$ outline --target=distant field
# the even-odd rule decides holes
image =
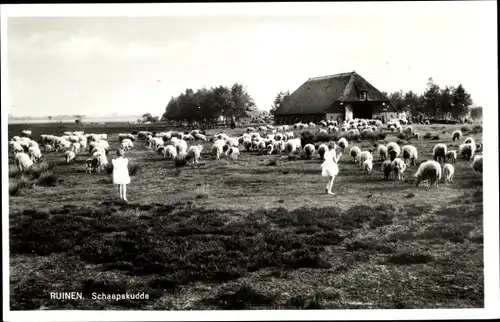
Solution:
[[[136,121],[139,117],[117,117],[115,118],[87,118],[83,119],[83,123],[91,123],[112,122],[132,122]],[[11,124],[43,124],[41,123],[56,124],[60,122],[56,120],[40,119],[29,119],[31,120],[25,119],[22,120],[18,119],[9,119],[8,123]],[[62,123],[67,124],[75,124],[75,118],[62,119]]]
[[[427,190],[425,183],[417,189],[414,183],[415,166],[406,169],[404,182],[384,181],[377,156],[372,175],[367,179],[346,151],[339,161],[340,173],[334,183],[335,196],[325,194],[326,178],[321,177],[320,160],[316,154],[309,160],[264,155],[243,151],[237,161],[212,159],[210,142],[205,144],[200,164],[178,168],[136,140],[134,149],[125,156],[140,167],[128,187],[129,205],[119,202],[109,173],[85,174],[82,167],[87,154],[79,155],[77,163],[66,165],[62,153],[48,153],[44,156],[56,178],[55,186],[25,187],[9,199],[10,230],[11,310],[56,309],[134,309],[151,310],[236,309],[358,309],[433,308],[479,308],[484,306],[483,272],[483,215],[482,180],[472,171],[469,161],[457,160],[454,183]],[[41,133],[58,134],[66,130],[82,130],[95,133],[107,133],[112,150],[107,159],[115,158],[118,133],[144,129],[155,131],[167,130],[164,125],[129,125],[116,123],[99,126],[56,124],[8,125],[9,137],[20,134],[22,129],[30,128],[36,140]],[[433,145],[441,142],[456,150],[461,142],[451,141],[451,132],[464,127],[472,131],[474,125],[416,125],[420,140],[400,140],[391,132],[384,141],[400,141],[400,146],[409,143],[418,147],[419,160],[431,159]],[[92,292],[121,293],[127,292],[147,292],[151,298],[143,301],[96,301],[90,299]],[[49,300],[49,291],[82,291],[87,300]],[[244,129],[206,131],[209,136],[221,131],[240,136]],[[366,150],[374,143],[364,140],[358,143],[350,142],[347,151],[355,144]],[[9,182],[13,185],[23,179],[13,170]],[[477,130],[466,135],[479,141],[482,133]],[[428,131],[434,139],[423,139]]]

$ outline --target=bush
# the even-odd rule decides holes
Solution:
[[[41,173],[40,174],[36,182],[38,185],[43,186],[56,186],[57,182],[58,179],[56,175],[50,171],[45,171]]]
[[[20,173],[19,169],[14,165],[10,165],[9,168],[9,178],[13,178],[18,176]]]
[[[464,133],[468,133],[470,130],[470,128],[466,126],[462,126],[464,127],[461,127],[461,132]]]
[[[385,139],[387,135],[387,133],[381,131],[377,133],[376,132],[375,138],[379,140],[385,140]]]
[[[187,165],[187,158],[176,158],[174,162],[176,168],[177,167],[183,167]]]
[[[440,136],[436,134],[436,136],[435,134],[432,138],[432,140],[439,140],[440,138]]]
[[[477,133],[482,133],[483,129],[482,125],[475,125],[472,130],[472,133],[476,134]]]
[[[271,160],[266,164],[269,166],[278,166],[279,164],[279,162],[277,158]]]
[[[427,132],[424,136],[423,138],[426,139],[431,139],[432,135],[430,132]]]
[[[21,186],[17,183],[13,183],[9,182],[9,195],[12,196],[16,196],[20,193],[21,189]]]
[[[129,175],[131,176],[135,176],[140,168],[140,165],[137,163],[129,163],[128,166]]]
[[[397,136],[397,138],[402,140],[406,140],[408,139],[406,134],[402,133],[399,133]]]
[[[300,134],[301,139],[301,143],[303,147],[304,146],[307,144],[311,143],[311,144],[315,143],[315,135],[310,131],[305,131]]]
[[[291,155],[288,155],[288,160],[291,161],[297,161],[298,159],[297,155],[293,154],[289,154]]]

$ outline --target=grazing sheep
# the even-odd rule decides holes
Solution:
[[[371,159],[366,159],[362,164],[362,169],[367,176],[370,175],[373,167],[373,164]]]
[[[9,143],[9,150],[15,155],[17,153],[24,152],[24,151],[23,147],[17,142],[11,141]]]
[[[404,172],[406,168],[406,164],[403,160],[399,158],[396,158],[392,161],[391,166],[392,170],[399,181],[402,181],[403,179],[403,172]]]
[[[198,161],[201,155],[202,149],[203,151],[203,147],[200,143],[200,145],[192,146],[191,145],[187,151],[187,155],[188,154],[190,161],[191,159],[193,163],[198,164]]]
[[[433,149],[433,155],[434,161],[441,162],[441,159],[445,164],[447,150],[447,146],[445,144],[439,143],[435,145]]]
[[[356,162],[358,161],[358,158],[361,153],[361,149],[359,147],[355,146],[350,149],[350,156],[353,157],[353,161]]]
[[[70,161],[74,161],[76,157],[76,155],[74,151],[66,151],[65,153],[65,157],[66,163],[69,163]]]
[[[206,136],[202,134],[198,134],[200,133],[194,135],[195,140],[198,140],[206,142],[207,140]]]
[[[472,163],[472,167],[473,169],[477,174],[482,176],[483,168],[483,156],[476,155]]]
[[[391,161],[392,161],[397,158],[398,158],[401,152],[400,146],[395,142],[389,142],[387,145],[387,153],[389,156]]]
[[[297,145],[295,139],[289,139],[286,143],[286,151],[291,154],[297,151]]]
[[[222,153],[223,153],[224,141],[216,140],[212,146],[212,152],[214,155],[216,160],[219,160]]]
[[[373,162],[373,157],[371,153],[373,151],[370,149],[367,151],[362,151],[359,155],[358,159],[360,167],[361,168],[363,168],[363,163],[367,160],[372,160]]]
[[[379,160],[383,160],[387,159],[388,155],[387,147],[385,145],[381,144],[380,143],[377,147],[377,153],[379,156]]]
[[[274,145],[270,143],[271,144],[268,144],[266,148],[268,156],[269,155],[271,155],[272,154],[274,149]]]
[[[243,145],[246,150],[249,151],[252,149],[252,145],[253,145],[251,140],[247,139],[244,139],[243,141]]]
[[[447,163],[442,167],[445,183],[453,183],[454,169],[453,165]]]
[[[29,169],[33,166],[33,162],[28,154],[27,154],[23,152],[19,152],[15,154],[15,163],[19,171],[22,172]]]
[[[381,168],[382,173],[383,171],[384,176],[384,180],[389,180],[390,175],[392,171],[392,165],[391,161],[387,160],[386,160],[382,163]]]
[[[452,135],[452,140],[455,141],[455,139],[460,140],[462,136],[462,132],[459,130],[457,130],[453,132]]]
[[[157,154],[162,156],[164,155],[165,147],[166,146],[161,146],[157,148]]]
[[[128,139],[129,138],[124,138],[121,142],[121,149],[126,150],[131,150],[133,147],[134,146],[132,140]]]
[[[314,145],[309,143],[304,146],[304,150],[307,158],[310,159],[312,155],[315,151],[315,147]]]
[[[177,149],[172,145],[169,145],[165,146],[163,153],[164,158],[170,160],[175,159],[178,153],[177,154]]]
[[[229,158],[234,161],[238,158],[239,154],[240,153],[238,148],[234,147],[230,147],[226,152],[226,157]]]
[[[426,125],[430,125],[430,121],[429,120],[425,120],[424,123]]]
[[[455,163],[457,158],[457,152],[454,150],[448,150],[446,154],[446,160],[451,163]]]
[[[44,145],[44,151],[47,152],[51,151],[55,148],[51,145],[49,144],[45,144],[47,145]]]
[[[471,144],[475,145],[475,142],[473,138],[469,137],[463,142],[466,144]]]
[[[75,153],[79,153],[81,149],[81,147],[80,143],[74,142],[73,142],[70,147],[70,150],[74,152]]]
[[[186,152],[188,147],[187,142],[181,139],[181,140],[176,141],[174,145],[177,150],[178,153],[182,152]]]
[[[327,150],[328,152],[328,146],[324,143],[322,143],[318,148],[318,154],[321,160],[325,159],[324,158],[324,155]]]
[[[226,142],[229,146],[233,147],[237,147],[239,146],[239,142],[238,139],[234,138],[232,138],[228,137],[227,139],[226,137]]]
[[[413,133],[413,138],[416,138],[414,139],[419,140],[419,133]]]
[[[436,189],[438,189],[438,183],[441,178],[442,170],[440,163],[432,160],[427,160],[429,161],[422,162],[414,176],[416,179],[416,187],[418,187],[421,182],[426,180],[430,181],[429,182],[428,190],[435,182]]]
[[[404,132],[409,135],[411,135],[413,132],[413,130],[411,126],[409,126],[405,128]]]
[[[29,154],[32,161],[36,163],[37,162],[42,158],[42,155],[40,149],[37,147],[30,147],[29,150]]]
[[[458,154],[464,158],[465,160],[469,160],[474,156],[475,150],[475,145],[471,144],[461,144],[459,147]]]
[[[88,173],[92,173],[97,166],[98,160],[93,158],[87,158],[85,162],[85,172]]]
[[[412,165],[416,165],[416,161],[418,158],[418,153],[417,148],[411,145],[405,145],[404,147],[403,145],[402,151],[403,159],[408,166]]]
[[[343,137],[338,140],[338,145],[341,149],[343,151],[347,148],[348,144],[348,141]]]
[[[274,150],[275,150],[277,154],[280,154],[285,151],[286,145],[284,140],[280,140],[280,141],[275,142],[273,149]]]

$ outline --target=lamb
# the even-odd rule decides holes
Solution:
[[[454,166],[448,163],[444,165],[442,170],[444,175],[445,183],[451,183],[453,182],[454,170]]]
[[[457,130],[453,132],[452,135],[452,140],[455,141],[455,139],[460,140],[462,136],[462,132],[459,130]]]
[[[364,172],[366,175],[370,175],[373,167],[373,164],[371,159],[366,159],[362,164],[362,168]]]
[[[435,145],[433,149],[433,155],[434,161],[441,162],[441,159],[443,162],[444,163],[446,159],[447,147],[445,144],[439,143]]]
[[[284,135],[288,138],[286,139],[291,139],[295,138],[294,134],[291,130],[290,132],[285,132]]]
[[[165,146],[163,153],[164,158],[169,159],[175,159],[178,153],[177,154],[177,149],[172,145],[169,145]]]
[[[389,156],[391,161],[394,161],[394,159],[398,158],[401,152],[401,150],[399,146],[396,142],[389,142],[387,145],[387,153]]]
[[[479,175],[482,175],[483,169],[483,156],[476,155],[474,158],[472,165],[473,170]]]
[[[392,165],[391,161],[387,160],[386,160],[382,163],[381,168],[382,173],[383,171],[384,176],[384,180],[388,180],[392,171]]]
[[[230,147],[226,152],[226,157],[229,158],[234,161],[238,158],[239,154],[239,149],[235,147]]]
[[[418,158],[418,153],[417,148],[411,145],[404,145],[402,149],[403,159],[408,166],[412,165],[416,165],[416,161]]]
[[[418,169],[414,176],[416,179],[416,187],[418,187],[421,182],[426,180],[430,181],[429,182],[428,190],[435,182],[436,189],[438,189],[438,183],[441,178],[442,171],[440,163],[431,159],[420,164]]]
[[[451,163],[455,163],[457,158],[457,152],[454,150],[448,150],[446,154],[446,160]]]
[[[387,159],[388,155],[387,147],[385,145],[381,144],[380,143],[377,147],[377,152],[379,156],[379,160],[383,160]]]
[[[65,156],[66,163],[70,163],[68,162],[75,160],[75,158],[76,156],[74,151],[66,151]]]
[[[42,155],[40,149],[37,147],[30,147],[29,149],[29,153],[30,157],[35,163],[39,161],[42,157]]]
[[[351,155],[353,157],[353,161],[356,162],[358,161],[358,158],[361,153],[361,149],[359,147],[355,146],[350,149],[350,157]]]
[[[373,151],[370,149],[367,151],[362,151],[359,155],[358,159],[360,167],[361,168],[363,168],[363,163],[367,160],[372,160],[373,162],[373,157],[371,153]]]
[[[256,147],[256,148],[259,152],[260,154],[264,154],[266,151],[266,142],[263,140],[261,139],[255,143]]]
[[[200,143],[200,145],[194,146],[189,147],[189,148],[187,151],[187,153],[189,157],[192,161],[193,163],[198,164],[198,161],[201,155],[202,149],[203,151],[203,147]]]
[[[472,144],[461,144],[459,147],[458,154],[463,157],[464,157],[465,160],[470,160],[474,155],[476,146]]]
[[[347,148],[348,144],[348,141],[343,137],[338,140],[338,145],[342,150],[343,151]]]
[[[309,143],[304,146],[304,151],[306,155],[307,159],[310,159],[312,155],[315,151],[315,146],[313,144]]]
[[[15,163],[19,171],[22,172],[29,169],[33,166],[33,162],[28,154],[27,154],[23,152],[17,152],[15,156]]]
[[[395,174],[399,181],[402,181],[403,179],[403,172],[404,172],[406,168],[406,164],[405,163],[402,159],[398,158],[396,158],[392,161],[391,166],[392,170]]]
[[[322,143],[318,148],[318,154],[321,160],[325,159],[324,158],[324,156],[325,152],[329,150],[327,145],[324,143]]]

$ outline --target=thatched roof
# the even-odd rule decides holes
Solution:
[[[367,92],[367,101],[389,102],[389,99],[357,73],[353,72],[313,78],[310,78],[289,96],[285,100],[282,105],[275,113],[275,115],[300,114],[317,114],[324,113],[336,102],[362,102],[360,94],[363,91]]]

